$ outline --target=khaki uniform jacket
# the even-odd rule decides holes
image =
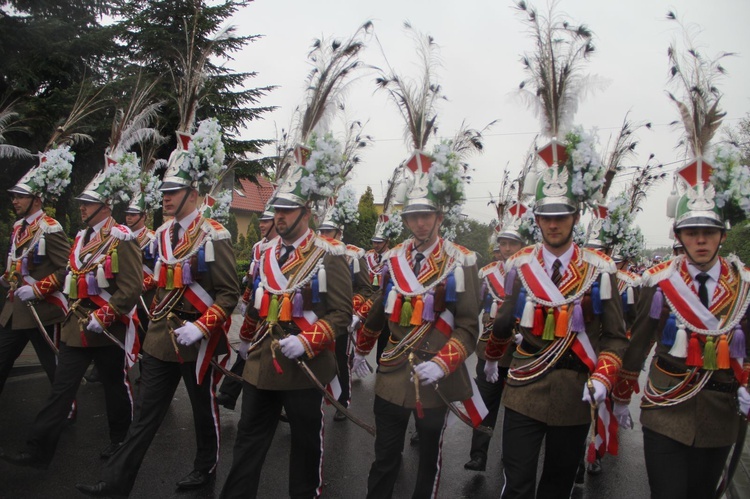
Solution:
[[[12,264],[14,259],[28,249],[27,261],[29,276],[37,281],[48,278],[50,283],[58,283],[61,287],[65,277],[68,256],[70,252],[70,245],[61,225],[55,219],[42,215],[31,224],[24,233],[20,230],[22,221],[17,221],[14,225],[13,236],[16,247],[16,255],[10,255]],[[0,315],[0,324],[9,329],[36,329],[38,326],[26,303],[18,299],[13,300],[7,299]],[[35,309],[44,326],[59,323],[65,318],[62,309],[56,305],[47,301],[41,300],[33,303]],[[37,232],[42,232],[44,236],[46,249],[46,255],[41,255],[41,263],[33,263],[34,250],[31,246],[37,238]],[[6,278],[10,283],[14,278],[7,274]],[[18,287],[24,284],[19,282]]]
[[[482,330],[478,340],[475,352],[476,356],[482,360],[486,360],[485,352],[487,346],[487,342],[491,333],[494,321],[490,316],[490,313],[486,312],[484,308],[485,301],[488,296],[492,296],[494,301],[494,296],[489,288],[493,285],[486,276],[486,274],[492,272],[496,266],[499,266],[500,272],[503,280],[500,284],[504,285],[504,281],[505,273],[503,267],[502,262],[494,261],[479,270],[479,278],[484,280],[484,295],[480,296],[480,318]]]
[[[480,287],[475,255],[467,249],[441,239],[433,252],[422,263],[419,278],[420,283],[427,286],[437,281],[443,281],[449,276],[440,272],[454,257],[462,263],[466,291],[457,294],[455,303],[446,303],[446,307],[451,311],[454,317],[454,328],[448,337],[435,326],[425,333],[424,339],[415,351],[416,363],[432,360],[450,342],[464,352],[460,364],[449,374],[437,382],[440,392],[449,402],[462,401],[472,397],[472,389],[468,371],[464,361],[474,351],[479,332],[478,316]],[[375,392],[378,396],[394,404],[411,409],[416,407],[415,383],[411,381],[412,371],[408,359],[408,351],[396,359],[387,362],[383,360],[412,330],[414,326],[404,327],[394,322],[388,322],[390,337],[377,371]],[[373,305],[364,328],[371,332],[380,332],[389,318],[385,312],[383,301],[388,297],[381,296]],[[432,386],[419,386],[421,404],[425,408],[445,407],[445,403]],[[387,257],[405,250],[409,265],[413,265],[411,253],[413,241],[409,240],[387,252]]]
[[[209,334],[224,334],[222,328],[225,321],[229,318],[239,299],[239,283],[237,278],[235,258],[231,243],[230,233],[218,222],[198,216],[181,238],[178,244],[177,256],[180,257],[198,249],[210,237],[213,245],[215,257],[214,262],[205,262],[208,270],[204,272],[198,272],[196,258],[192,258],[191,273],[193,278],[213,300],[210,314],[216,314],[218,318]],[[179,312],[191,322],[207,320],[188,300],[184,294],[171,306],[159,310],[158,306],[171,291],[158,286],[151,307],[153,312],[156,304],[158,312],[150,320],[142,350],[154,357],[165,362],[192,362],[197,360],[202,340],[189,346],[179,345],[171,332],[182,325],[175,320],[169,320],[166,315],[170,312]],[[171,245],[169,234],[173,221],[166,222],[156,231],[158,254],[163,255],[162,244]],[[219,341],[213,354],[220,355],[228,353],[226,341]],[[163,261],[158,271],[165,272],[166,266]],[[175,351],[175,345],[179,350],[180,358]],[[166,237],[161,236],[166,230]]]
[[[508,377],[501,402],[508,408],[551,426],[566,426],[587,424],[591,421],[590,404],[582,401],[584,387],[590,373],[552,367],[543,375],[525,384]],[[586,322],[586,331],[595,353],[609,352],[621,359],[627,345],[627,341],[622,313],[622,304],[617,294],[617,281],[614,273],[602,273],[598,279],[610,279],[613,295],[612,299],[602,301],[602,315],[592,315],[590,322]],[[516,277],[512,291],[506,298],[498,312],[493,328],[493,334],[512,334],[516,321],[514,313],[521,286],[520,278]],[[522,349],[529,353],[540,351],[550,343],[537,336],[533,335],[530,329],[516,325],[516,329],[523,337]],[[511,356],[510,369],[518,368],[536,359],[536,357],[523,358],[516,353]],[[575,265],[575,257],[571,260],[570,265]],[[568,355],[574,355],[571,351]]]
[[[711,380],[729,386],[735,383],[730,391],[724,392],[703,388],[696,396],[670,407],[642,408],[640,421],[642,426],[688,446],[703,447],[718,447],[732,445],[736,440],[740,424],[747,424],[739,419],[736,398],[737,386],[731,369],[714,371]],[[669,355],[670,346],[662,344],[663,320],[651,319],[649,315],[652,300],[658,286],[642,287],[637,309],[637,317],[633,326],[630,344],[623,359],[623,371],[639,373],[655,340],[656,344],[654,357],[649,369],[648,380],[661,390],[677,385],[683,377],[669,374],[678,370],[687,371],[684,359]],[[746,358],[750,357],[750,335],[746,334]],[[670,311],[665,299],[661,319],[669,315]],[[750,313],[746,312],[743,323],[746,331]],[[727,309],[723,309],[715,313],[717,317]],[[736,270],[729,266],[731,270],[737,278]]]
[[[141,251],[128,228],[118,224],[110,217],[98,233],[93,235],[88,245],[79,251],[82,260],[88,255],[96,253],[99,248],[108,241],[113,240],[109,250],[116,249],[119,263],[119,271],[112,279],[107,279],[109,286],[104,290],[112,296],[108,303],[114,312],[120,314],[127,314],[135,307],[142,289]],[[63,323],[61,338],[70,347],[83,347],[81,332],[86,337],[86,347],[97,347],[112,346],[113,342],[103,334],[90,332],[78,322],[79,316],[71,310]],[[88,299],[78,300],[69,299],[69,307],[76,307],[81,318],[100,308]],[[124,343],[126,328],[120,320],[116,320],[106,329]],[[72,248],[71,253],[82,244],[86,230],[82,230],[78,234]]]
[[[338,372],[334,349],[335,336],[345,333],[352,319],[352,276],[345,255],[345,247],[343,243],[316,235],[310,231],[307,238],[296,249],[281,269],[285,277],[292,278],[312,258],[322,258],[326,274],[327,292],[319,294],[320,302],[312,305],[312,310],[318,318],[311,330],[320,332],[317,338],[325,344],[312,359],[305,355],[301,357],[323,385],[329,383]],[[310,333],[312,331],[300,331],[294,322],[279,322],[271,334],[259,335],[251,347],[242,376],[249,383],[262,390],[294,390],[314,388],[314,384],[304,373],[295,360],[288,359],[277,349],[275,358],[284,373],[278,374],[274,367],[271,345],[273,339],[281,339],[280,326],[286,334]],[[251,301],[246,314],[246,321],[255,324],[261,331],[265,331],[265,320],[261,320]],[[273,248],[270,255],[278,258],[281,239],[277,237],[270,241],[263,249]],[[265,278],[261,259],[261,280]]]

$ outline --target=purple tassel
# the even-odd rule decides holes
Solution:
[[[571,331],[578,333],[582,333],[585,332],[585,322],[582,308],[580,299],[575,301],[572,314]]]
[[[649,318],[657,320],[660,318],[663,306],[663,294],[661,289],[657,288],[652,300],[649,313]]]
[[[100,289],[97,282],[95,275],[92,271],[86,274],[86,282],[88,290],[88,295],[100,295]]]
[[[105,274],[105,278],[109,279],[113,279],[114,275],[112,271],[112,261],[111,256],[108,255],[105,260],[104,270]]]
[[[485,281],[483,279],[482,282],[480,293],[480,296],[485,296],[485,295],[487,292],[487,286]]]
[[[21,271],[21,275],[23,276],[27,276],[29,275],[28,266],[28,257],[24,257],[22,258]]]
[[[182,282],[183,286],[187,286],[192,285],[194,281],[192,275],[192,273],[189,261],[186,260],[182,266]]]
[[[382,290],[389,277],[389,268],[387,264],[384,264],[381,270],[380,281],[380,287]]]
[[[517,276],[517,272],[515,268],[511,268],[506,274],[504,283],[504,287],[506,291],[506,295],[510,294],[513,289],[513,285],[515,281]]]
[[[742,328],[738,325],[734,329],[730,343],[730,357],[736,359],[740,359],[746,357],[746,340],[744,332]]]
[[[303,317],[304,307],[304,302],[302,294],[299,289],[295,293],[292,300],[292,318],[299,318]]]
[[[423,300],[423,305],[422,320],[431,322],[435,320],[434,301],[434,291],[431,291],[427,293]]]

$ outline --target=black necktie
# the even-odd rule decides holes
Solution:
[[[84,238],[83,245],[85,246],[90,242],[92,235],[93,237],[94,229],[90,227],[89,227],[86,231]]]
[[[422,253],[417,253],[414,258],[413,272],[418,278],[421,268],[421,263],[423,259],[424,261],[425,255]]]
[[[171,230],[171,243],[172,249],[175,249],[179,243],[179,224],[175,223],[174,223]]]
[[[698,273],[695,278],[699,283],[699,287],[698,292],[699,298],[704,307],[709,308],[709,303],[708,290],[706,284],[707,280],[711,277],[706,273]]]
[[[279,267],[283,267],[283,266],[286,262],[294,250],[295,249],[294,245],[282,245],[282,253],[278,259],[278,263]]]
[[[556,287],[557,286],[558,286],[562,278],[561,271],[560,273],[560,268],[562,264],[560,260],[556,259],[554,262],[552,267],[553,269],[551,278]]]

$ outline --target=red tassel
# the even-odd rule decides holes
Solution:
[[[532,334],[535,336],[542,337],[545,321],[542,306],[538,305],[535,307]]]
[[[273,362],[274,368],[277,374],[283,374],[283,370],[277,359],[276,359],[274,355]]]
[[[166,288],[167,284],[167,265],[163,264],[160,269],[157,285],[160,288]]]
[[[583,297],[581,303],[585,323],[590,323],[593,319],[594,314],[593,313],[593,306],[591,297],[590,293],[586,293]]]
[[[402,295],[398,293],[390,318],[391,322],[399,323],[401,314],[403,299]]]
[[[439,313],[445,311],[446,308],[445,303],[445,284],[442,282],[436,286],[435,291],[433,305],[433,311]]]
[[[85,275],[83,275],[78,278],[78,289],[77,291],[78,295],[78,299],[84,299],[89,297],[89,295],[87,289],[87,285],[85,277]]]
[[[590,441],[587,451],[587,455],[586,460],[589,464],[594,463],[596,459],[596,450],[594,441]]]
[[[421,401],[417,400],[419,401],[416,401],[416,406],[417,416],[419,419],[423,419],[424,418],[424,414],[423,407]]]
[[[81,331],[80,334],[81,343],[83,347],[88,347],[88,343],[84,331]]]
[[[692,333],[689,341],[688,348],[688,352],[686,360],[686,366],[691,367],[702,367],[703,363],[702,354],[700,344],[697,333]]]
[[[270,297],[268,292],[264,292],[261,302],[261,306],[259,312],[259,316],[262,318],[266,318],[268,315],[270,304]]]

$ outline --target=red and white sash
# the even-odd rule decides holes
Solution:
[[[531,258],[528,263],[521,265],[520,271],[527,286],[527,290],[535,297],[558,306],[567,303],[566,299],[548,275],[546,271],[541,265],[537,258]]]
[[[670,277],[659,282],[659,286],[662,290],[671,308],[681,316],[686,322],[687,329],[717,330],[722,327],[721,322],[703,305],[698,296],[694,291],[684,280],[679,272],[674,272]]]
[[[62,293],[58,290],[45,296],[44,299],[45,301],[54,305],[62,309],[63,313],[67,315],[68,311],[68,304],[67,300]],[[38,281],[30,276],[23,276],[22,280],[24,284],[31,285],[35,284]]]
[[[395,284],[400,292],[405,295],[411,296],[424,294],[426,291],[424,286],[420,283],[418,278],[414,273],[406,257],[406,252],[401,252],[389,258],[389,265]]]
[[[505,297],[504,281],[504,277],[500,271],[500,265],[498,262],[492,269],[487,271],[484,275],[484,277],[488,283],[489,286],[496,298],[501,299]]]

